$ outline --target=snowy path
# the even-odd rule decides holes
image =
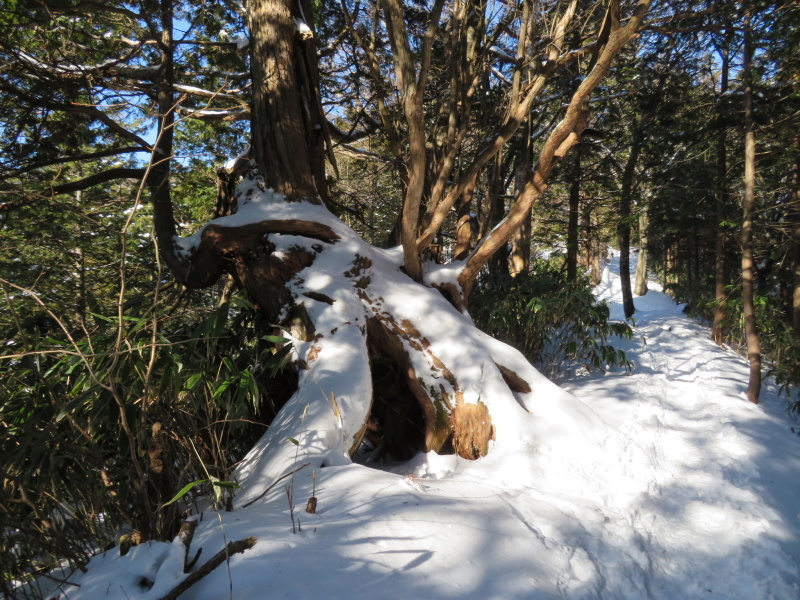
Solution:
[[[703,597],[701,591],[727,598],[800,598],[800,592],[788,586],[800,582],[800,438],[791,432],[783,401],[769,385],[762,392],[762,406],[752,406],[744,397],[749,368],[743,359],[723,350],[710,341],[708,329],[687,318],[653,282],[646,297],[636,297],[635,340],[621,344],[635,363],[634,374],[626,378],[618,373],[582,377],[565,386],[641,446],[654,468],[650,494],[632,508],[633,528],[643,537],[650,560],[649,590],[655,598]],[[617,261],[613,258],[598,292],[612,304],[612,318],[622,318]]]
[[[557,396],[549,386],[534,386],[533,419],[511,454],[469,462],[452,456],[420,455],[410,462],[381,471],[357,465],[321,468],[316,481],[317,515],[303,511],[312,488],[310,474],[302,470],[295,478],[295,514],[302,522],[302,532],[293,534],[285,491],[277,488],[253,506],[219,514],[206,512],[195,536],[192,553],[202,546],[204,561],[230,540],[258,536],[257,546],[217,570],[181,597],[186,600],[268,599],[492,600],[496,599],[681,600],[716,598],[725,600],[800,599],[800,437],[791,431],[783,400],[767,387],[760,406],[751,405],[744,396],[748,368],[742,359],[710,343],[707,329],[689,319],[651,283],[651,293],[636,300],[636,339],[620,344],[636,364],[633,376],[620,372],[587,375],[571,381],[567,388],[594,411]],[[125,558],[112,551],[92,560],[88,573],[75,579],[81,588],[63,587],[61,597],[70,600],[127,599],[156,600],[182,579],[183,550],[179,544],[154,543],[133,548]],[[613,317],[621,317],[617,265],[613,259],[599,291],[611,301]]]

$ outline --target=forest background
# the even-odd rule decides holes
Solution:
[[[376,247],[403,247],[405,272],[419,282],[438,265],[458,265],[457,278],[438,284],[449,301],[486,331],[512,344],[549,377],[563,381],[578,368],[601,369],[627,360],[613,348],[613,336],[631,333],[590,296],[609,244],[621,250],[622,274],[633,245],[639,251],[636,281],[623,281],[627,316],[635,318],[635,294],[645,294],[648,268],[674,297],[712,325],[715,340],[746,353],[752,363],[750,399],[757,402],[761,372],[773,373],[796,412],[800,360],[800,8],[794,2],[472,2],[250,2],[29,2],[10,0],[0,14],[0,137],[0,280],[2,476],[3,591],[11,596],[10,580],[46,571],[63,557],[81,565],[92,552],[120,542],[119,532],[128,526],[123,544],[172,537],[180,526],[182,506],[168,501],[191,484],[226,504],[234,467],[296,390],[303,366],[290,345],[309,324],[303,314],[269,312],[235,267],[197,286],[168,240],[236,210],[235,184],[256,164],[271,185],[284,193],[318,197],[336,216]],[[375,341],[369,357],[381,446],[393,457],[429,446],[435,427],[425,421],[423,437],[389,418],[388,410],[415,411],[394,390],[406,390],[401,360]],[[299,91],[282,105],[258,104],[275,91],[261,86],[280,61],[277,45],[256,43],[281,6],[291,17],[291,69]],[[286,131],[262,136],[269,123],[287,125]],[[520,386],[513,373],[502,372],[509,387]],[[273,151],[259,136],[283,140]],[[176,229],[164,228],[166,209]]]

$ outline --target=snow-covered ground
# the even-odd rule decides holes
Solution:
[[[303,469],[293,478],[295,515],[301,530],[293,533],[283,482],[252,506],[202,514],[190,555],[203,548],[198,567],[230,541],[257,536],[256,547],[232,558],[180,597],[188,600],[257,599],[475,599],[767,599],[800,598],[800,436],[792,432],[784,401],[768,386],[758,407],[745,400],[747,368],[743,360],[708,341],[708,330],[689,319],[653,283],[647,296],[636,299],[635,340],[619,342],[636,365],[633,375],[616,372],[592,374],[571,381],[566,388],[589,406],[570,413],[543,386],[531,411],[548,425],[521,437],[516,453],[470,462],[451,456],[421,455],[407,463],[382,471],[359,465],[329,466],[316,472],[317,514],[303,510],[312,492],[312,474]],[[115,549],[92,560],[86,572],[54,592],[68,599],[157,599],[182,579],[183,549],[180,544],[153,543],[137,547],[121,558]],[[597,293],[611,301],[613,317],[621,317],[618,264],[613,257]]]

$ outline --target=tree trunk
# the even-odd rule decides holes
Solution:
[[[637,33],[649,3],[642,0],[625,28],[618,23],[596,65],[581,85],[563,123],[545,145],[536,176],[529,180],[511,218],[497,227],[467,261],[470,286],[454,278],[421,284],[408,258],[408,220],[403,221],[404,258],[372,247],[319,203],[321,180],[317,180],[324,145],[314,125],[321,119],[320,106],[308,86],[315,82],[303,44],[314,44],[294,30],[294,18],[312,24],[310,6],[287,0],[252,0],[248,9],[253,57],[253,150],[260,173],[247,176],[234,195],[235,214],[216,218],[197,235],[174,243],[187,266],[182,278],[188,287],[208,287],[223,273],[230,273],[269,323],[276,323],[291,341],[297,387],[271,423],[265,435],[239,467],[237,476],[244,489],[240,501],[257,498],[260,490],[307,461],[313,467],[350,464],[368,430],[381,432],[378,442],[388,456],[402,457],[420,451],[453,452],[468,460],[503,451],[504,441],[518,439],[523,427],[535,422],[529,412],[532,384],[548,387],[548,399],[566,403],[578,402],[548,383],[518,352],[478,331],[463,313],[463,302],[482,267],[504,247],[542,189],[553,166],[569,149],[588,119],[587,101],[621,47]],[[400,30],[399,3],[387,2],[387,21],[395,44],[404,54],[396,65],[407,111],[424,87],[424,67],[415,84]],[[501,182],[499,152],[493,178]],[[416,193],[406,192],[407,209]],[[547,415],[536,415],[537,422],[547,422]],[[501,186],[494,186],[495,197],[501,197]],[[421,148],[415,133],[411,146]]]
[[[509,271],[512,277],[527,273],[530,267],[532,232],[532,209],[521,226],[515,233],[512,239],[511,255],[509,265]]]
[[[648,240],[649,216],[648,205],[643,205],[639,216],[640,246],[635,279],[634,293],[638,296],[645,296],[648,290],[648,278],[647,274],[648,270]]]
[[[757,332],[754,299],[755,267],[753,252],[753,212],[755,200],[755,160],[756,144],[753,119],[752,46],[752,34],[750,24],[750,8],[747,9],[744,24],[744,61],[743,72],[745,115],[745,174],[744,178],[745,190],[743,202],[743,218],[741,242],[742,248],[742,296],[748,359],[750,364],[750,376],[747,391],[747,398],[754,403],[758,403],[761,385],[761,353],[759,336]]]
[[[791,182],[792,214],[794,218],[792,225],[794,229],[792,244],[792,282],[793,290],[791,304],[791,314],[793,327],[796,333],[800,334],[800,135],[796,135],[795,140],[795,157],[792,165]]]
[[[727,151],[726,146],[727,130],[724,119],[723,106],[724,97],[728,89],[729,47],[730,34],[726,33],[724,44],[721,50],[721,69],[720,96],[717,102],[718,108],[719,129],[717,136],[716,212],[715,257],[715,307],[712,331],[712,337],[717,344],[723,344],[724,338],[723,326],[726,300],[726,285],[727,281],[725,252],[726,230],[724,225],[727,200],[726,178],[727,168]]]
[[[579,232],[580,199],[581,179],[581,146],[580,141],[575,147],[575,152],[572,177],[573,179],[570,187],[569,204],[568,230],[567,235],[567,281],[574,282],[577,278],[578,268]]]
[[[629,155],[623,170],[620,194],[619,211],[618,234],[620,257],[620,275],[623,300],[623,308],[626,319],[631,318],[635,312],[631,287],[630,272],[631,207],[632,201],[636,167],[643,142],[643,125],[634,117],[633,130],[633,136]]]
[[[504,246],[526,219],[533,206],[547,189],[549,177],[554,167],[579,140],[588,123],[590,114],[589,101],[592,93],[608,71],[615,57],[621,50],[638,32],[650,4],[649,0],[640,0],[624,27],[620,23],[618,10],[609,10],[610,27],[607,43],[598,49],[596,62],[573,95],[563,118],[549,135],[542,148],[531,177],[503,221],[482,240],[467,261],[458,278],[465,299],[468,298],[481,270],[496,252]],[[443,202],[439,208],[445,209],[450,202]],[[420,244],[424,245],[427,236],[423,234]],[[434,217],[432,224],[438,221]]]
[[[453,257],[454,260],[462,260],[467,257],[471,249],[476,227],[475,218],[472,213],[473,199],[475,187],[473,185],[466,188],[458,206],[456,238],[456,245]]]
[[[502,220],[506,210],[506,204],[504,195],[501,190],[502,174],[502,154],[498,153],[489,168],[489,180],[487,186],[487,197],[490,208],[489,231],[493,230]],[[504,243],[491,258],[488,264],[489,272],[492,280],[496,283],[508,276],[509,272],[509,255],[508,246]]]
[[[527,273],[530,267],[532,232],[532,209],[523,221],[521,227],[517,230],[512,238],[512,246],[511,257],[509,266],[510,274],[514,277],[522,273]],[[530,177],[530,151],[526,143],[522,151],[522,159],[515,173],[515,197],[518,198],[524,188],[526,182]]]
[[[288,197],[305,198],[312,202],[325,201],[327,197],[324,163],[324,139],[322,133],[325,122],[317,94],[317,67],[313,37],[303,36],[296,32],[295,19],[306,21],[309,27],[314,25],[303,16],[312,14],[310,4],[304,1],[292,2],[285,0],[249,0],[247,14],[250,35],[253,86],[252,109],[252,150],[259,172],[267,186]]]
[[[590,280],[593,286],[598,286],[602,279],[602,262],[603,258],[602,254],[604,246],[598,234],[599,225],[596,222],[596,218],[591,207],[585,207],[582,216],[582,226],[585,232],[585,241],[580,259],[582,265],[588,269]]]

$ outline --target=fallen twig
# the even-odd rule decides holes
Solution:
[[[237,553],[241,553],[253,547],[257,541],[257,537],[249,537],[243,540],[230,542],[224,549],[219,552],[195,572],[191,574],[184,580],[159,600],[175,600],[183,593],[210,573],[224,562],[232,555]]]
[[[260,499],[264,496],[281,481],[286,478],[294,474],[309,465],[311,463],[306,463],[292,471],[287,473],[280,477],[274,482],[263,492],[258,496],[252,500],[244,504],[241,508],[245,508],[251,505]]]

